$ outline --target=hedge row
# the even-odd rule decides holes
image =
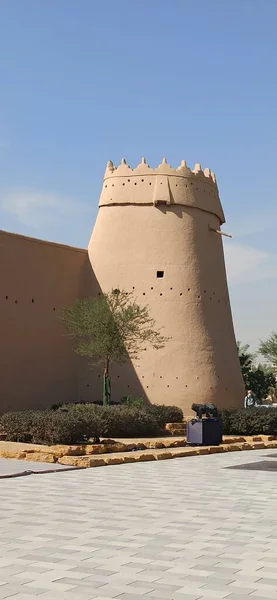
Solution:
[[[223,425],[223,433],[226,435],[257,435],[261,434],[277,436],[277,408],[272,408],[260,407],[258,408],[227,410],[220,411],[219,415]]]
[[[40,444],[66,444],[83,443],[91,439],[98,440],[106,437],[132,437],[155,436],[162,430],[167,422],[180,422],[183,417],[182,411],[177,407],[169,407],[161,405],[146,407],[127,406],[111,407],[100,407],[93,404],[77,404],[61,406],[55,410],[11,412],[4,414],[1,418],[0,424],[6,434],[6,439],[10,441],[35,443]]]
[[[133,406],[125,405],[114,407],[100,407],[93,404],[62,405],[56,410],[13,412],[4,414],[1,418],[0,424],[6,435],[6,439],[10,441],[35,443],[40,444],[68,444],[83,443],[93,438],[98,442],[100,438],[133,437],[155,436],[160,433],[167,422],[181,422],[183,417],[181,409],[162,405],[142,406]],[[264,434],[277,436],[277,410],[273,408],[254,408],[245,410],[223,410],[219,412],[223,425],[223,433],[231,435],[255,435]]]

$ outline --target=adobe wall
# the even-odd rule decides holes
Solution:
[[[53,403],[76,401],[78,394],[78,378],[79,358],[73,353],[71,340],[65,334],[64,328],[57,318],[58,309],[69,305],[77,297],[95,293],[95,288],[86,250],[59,245],[0,231],[0,403],[0,412],[12,409],[34,408],[45,407]]]

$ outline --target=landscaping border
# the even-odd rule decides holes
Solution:
[[[185,439],[177,440],[151,440],[135,441],[131,444],[127,443],[110,441],[106,444],[74,446],[37,446],[13,442],[0,441],[0,457],[6,458],[48,463],[56,463],[69,466],[90,468],[109,465],[171,459],[181,457],[249,450],[273,448],[277,448],[277,439],[273,436],[259,435],[261,436],[224,436],[221,446],[187,447]]]

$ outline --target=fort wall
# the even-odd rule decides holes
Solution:
[[[134,170],[123,160],[117,168],[108,162],[99,203],[99,209],[88,250],[70,247],[0,231],[0,413],[12,409],[43,408],[55,403],[100,399],[102,388],[102,368],[89,369],[86,360],[74,355],[72,342],[57,316],[59,309],[70,305],[77,297],[94,296],[117,288],[132,292],[140,305],[147,305],[156,325],[169,340],[163,349],[156,351],[148,348],[139,361],[120,366],[112,365],[113,400],[118,400],[124,395],[142,395],[151,403],[177,404],[189,415],[192,402],[214,402],[220,407],[242,407],[244,390],[235,339],[229,298],[220,228],[225,220],[214,174],[197,164],[191,171],[183,160],[177,169],[173,169],[165,160],[155,169],[150,168],[144,158]]]
[[[42,408],[57,402],[65,402],[76,401],[78,393],[78,376],[79,360],[72,350],[72,344],[57,316],[59,308],[70,305],[76,297],[95,293],[94,284],[86,250],[69,247],[4,232],[0,232],[0,397],[0,412],[11,409]]]

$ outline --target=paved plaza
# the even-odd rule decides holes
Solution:
[[[0,480],[0,599],[11,598],[15,600],[106,600],[116,598],[123,600],[213,600],[227,598],[231,600],[264,600],[277,598],[277,472],[226,469],[225,467],[264,460],[277,462],[277,458],[268,458],[269,450],[182,458],[171,460],[50,473],[37,473],[26,476]],[[43,469],[41,465],[1,459],[0,473]],[[42,465],[49,469],[54,465]]]

